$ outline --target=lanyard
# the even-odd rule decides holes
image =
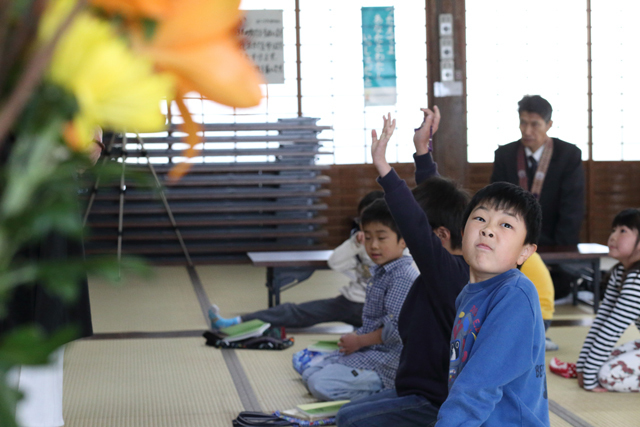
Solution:
[[[537,168],[531,187],[530,192],[538,199],[539,199],[550,161],[553,151],[553,141],[550,137],[545,143],[545,147],[540,161]],[[526,170],[526,158],[522,142],[519,147],[517,156],[519,185],[524,189],[528,189],[527,175]]]

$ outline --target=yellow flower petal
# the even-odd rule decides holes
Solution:
[[[152,64],[149,60],[134,55],[123,40],[116,35],[108,23],[94,17],[87,13],[80,13],[58,43],[51,62],[48,77],[54,82],[66,88],[76,96],[80,109],[80,113],[90,129],[98,126],[118,131],[134,131],[145,132],[161,130],[165,124],[165,117],[160,110],[160,102],[164,99],[171,99],[174,93],[175,81],[172,76],[165,74],[154,74]]]

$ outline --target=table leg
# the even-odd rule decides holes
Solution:
[[[275,295],[274,294],[274,268],[272,267],[267,267],[267,272],[266,285],[268,289],[268,307],[270,308],[274,306]]]
[[[592,263],[594,271],[593,297],[594,298],[593,305],[594,313],[597,313],[598,308],[600,299],[600,285],[601,279],[600,262],[600,258],[596,258]]]

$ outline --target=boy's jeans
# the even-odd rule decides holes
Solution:
[[[325,360],[320,365],[307,368],[302,374],[302,378],[312,395],[318,399],[326,401],[339,400],[355,400],[365,397],[382,390],[383,385],[381,380],[377,373],[371,370],[357,369],[346,366],[339,363],[331,363],[331,360]]]
[[[433,405],[424,397],[417,395],[398,397],[396,391],[391,389],[387,389],[380,392],[345,405],[339,411],[336,418],[337,427],[414,427],[433,426],[437,420],[438,408]]]
[[[289,328],[304,328],[320,323],[327,322],[340,321],[358,327],[362,325],[362,312],[364,304],[353,302],[341,295],[334,298],[310,301],[301,304],[285,303],[263,310],[247,314],[241,316],[243,322],[255,319],[259,319],[265,322],[271,323],[272,326],[281,326]]]

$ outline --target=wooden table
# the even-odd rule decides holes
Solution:
[[[607,246],[593,243],[581,243],[581,244],[569,246],[539,247],[538,252],[545,263],[554,265],[590,263],[593,270],[593,295],[594,293],[593,306],[594,312],[596,314],[600,300],[600,283],[601,279],[600,264],[600,258],[607,255],[609,251]],[[578,299],[577,290],[577,285],[572,288],[574,306],[579,302],[589,303]]]
[[[266,285],[268,289],[268,303],[270,307],[280,304],[280,292],[290,288],[309,278],[315,270],[329,268],[327,262],[334,250],[314,250],[312,251],[285,251],[263,252],[251,252],[247,253],[254,266],[267,268]],[[600,299],[600,283],[601,279],[600,266],[600,257],[608,255],[608,247],[601,244],[585,243],[572,246],[538,247],[538,252],[545,263],[550,264],[572,264],[589,263],[594,270],[593,284],[594,300],[593,304],[594,312],[597,311]],[[577,287],[573,287],[574,306],[579,301],[577,295]]]
[[[328,269],[328,260],[333,252],[333,250],[315,250],[311,251],[285,251],[263,252],[248,252],[247,254],[252,262],[253,266],[267,268],[266,281],[266,285],[268,289],[268,303],[270,308],[280,304],[280,292],[290,288],[309,278],[316,269]]]

